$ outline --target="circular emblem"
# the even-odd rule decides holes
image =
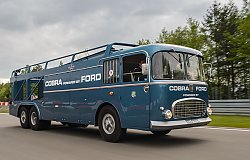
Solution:
[[[113,70],[109,70],[109,75],[110,77],[113,76],[114,72]]]

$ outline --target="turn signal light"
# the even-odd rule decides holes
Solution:
[[[212,111],[211,106],[209,103],[207,110],[208,115],[212,115]]]
[[[111,91],[112,92],[109,92],[110,97],[111,96],[115,93]]]

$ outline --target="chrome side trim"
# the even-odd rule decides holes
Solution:
[[[209,117],[205,118],[191,119],[185,120],[169,121],[151,121],[151,127],[150,125],[151,130],[159,130],[174,129],[178,129],[192,127],[201,126],[206,125],[212,121]]]
[[[131,86],[141,86],[148,85],[148,83],[138,83],[134,84],[129,84],[119,85],[105,86],[95,87],[79,88],[73,89],[59,90],[45,91],[42,93],[47,93],[62,92],[76,91],[89,90],[95,90],[99,89],[112,88],[126,87]]]
[[[79,88],[73,89],[57,90],[48,91],[44,91],[44,93],[62,92],[76,91],[85,90],[93,90],[107,88],[117,88],[121,87],[134,86],[152,85],[159,84],[175,84],[171,81],[169,82],[150,82],[144,83],[128,84],[117,85],[107,86],[93,87]],[[177,83],[180,84],[190,84],[189,82],[191,81],[185,81],[181,83]],[[197,84],[197,83],[198,82],[194,83]]]

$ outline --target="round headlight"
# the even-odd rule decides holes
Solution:
[[[172,117],[172,112],[170,110],[166,110],[164,113],[165,118],[167,119],[171,119]]]

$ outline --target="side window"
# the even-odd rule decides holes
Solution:
[[[107,84],[118,83],[119,81],[119,59],[111,59],[113,60],[108,60],[104,62],[104,67],[102,68],[104,68],[103,72],[104,74],[104,79],[103,79],[105,84]]]
[[[20,81],[15,82],[13,88],[14,95],[13,99],[14,101],[23,100],[37,100],[43,98],[44,80],[42,78],[38,77],[37,78],[29,79],[28,82],[28,84],[26,80]]]
[[[143,81],[147,80],[147,76],[142,74],[142,67],[141,69],[142,64],[146,63],[146,56],[143,54],[136,54],[138,55],[127,56],[123,58],[123,82],[130,82],[139,81]]]
[[[44,82],[44,80],[37,79],[39,80],[35,80],[31,81],[31,84],[30,85],[32,93],[31,94],[29,98],[31,98],[31,100],[33,100],[43,98]]]

